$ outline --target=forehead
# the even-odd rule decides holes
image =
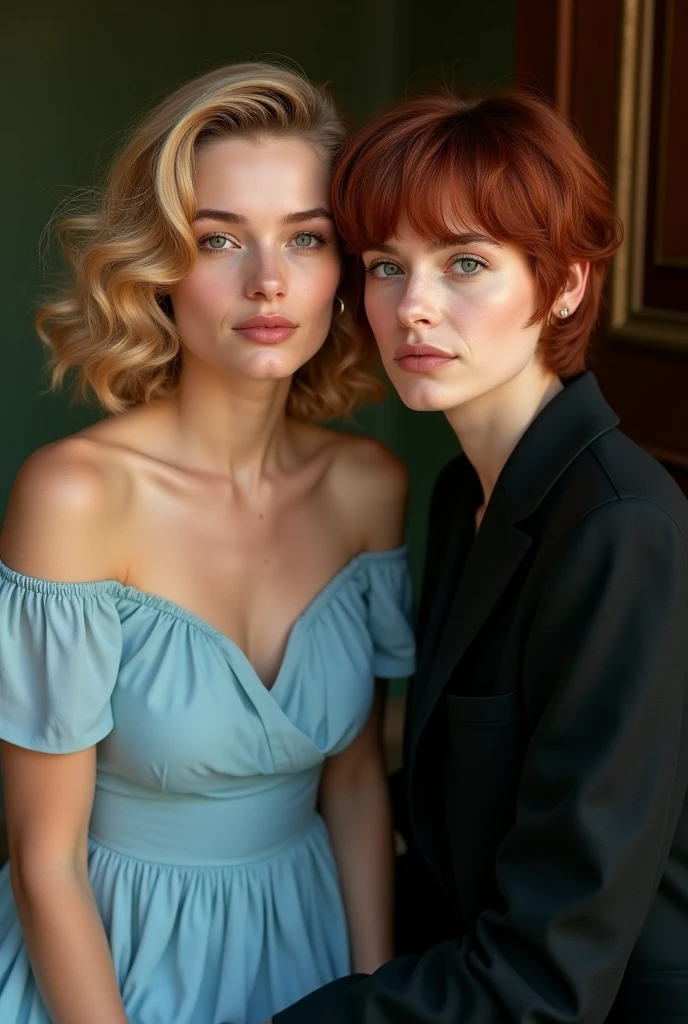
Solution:
[[[205,144],[198,154],[196,162],[195,187],[199,207],[218,207],[231,201],[231,209],[236,209],[238,202],[251,207],[261,203],[267,206],[292,209],[305,209],[316,206],[329,206],[330,170],[312,147],[301,140],[290,138],[227,138]]]
[[[471,216],[461,216],[459,212],[447,206],[445,210],[440,210],[436,219],[430,223],[414,221],[407,212],[402,210],[391,237],[387,241],[407,242],[412,241],[416,242],[420,241],[430,247],[443,240],[463,236],[479,235],[487,237],[490,233]]]

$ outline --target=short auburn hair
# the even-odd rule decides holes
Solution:
[[[458,224],[478,228],[499,242],[515,245],[527,255],[535,278],[537,307],[528,325],[543,322],[540,349],[545,366],[558,375],[566,378],[584,369],[586,348],[599,311],[607,266],[624,237],[607,182],[567,122],[544,101],[522,91],[466,98],[447,93],[405,101],[358,132],[343,150],[335,169],[332,195],[336,220],[348,249],[355,255],[390,240],[404,215],[418,235],[429,240],[453,236]],[[570,265],[590,261],[590,273],[585,295],[578,309],[569,317],[548,323],[550,307],[565,286]]]
[[[295,71],[270,63],[252,62],[224,66],[191,81],[168,96],[139,124],[115,160],[101,193],[96,195],[91,211],[74,215],[61,224],[61,238],[71,271],[65,288],[37,311],[37,332],[51,349],[53,385],[59,384],[70,371],[75,374],[78,394],[94,394],[104,408],[113,413],[174,393],[179,385],[182,345],[165,292],[193,269],[199,249],[191,227],[196,208],[194,184],[199,151],[216,140],[232,137],[298,139],[311,147],[329,167],[348,138],[348,128],[327,92]],[[345,279],[338,288],[346,308],[333,320],[324,346],[294,374],[287,402],[287,415],[309,422],[348,414],[362,402],[381,396],[385,388],[368,367],[372,353],[370,341],[357,329],[350,308],[349,281]]]

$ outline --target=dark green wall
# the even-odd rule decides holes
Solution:
[[[3,243],[0,258],[3,324],[0,340],[0,514],[16,470],[31,450],[90,422],[96,411],[71,406],[67,396],[46,394],[42,350],[32,328],[33,311],[45,287],[38,254],[39,236],[60,201],[77,190],[92,187],[96,167],[101,169],[134,116],[180,82],[222,63],[249,57],[290,58],[316,80],[329,81],[343,108],[357,123],[409,92],[439,81],[465,86],[505,84],[512,69],[515,0],[490,0],[489,4],[449,5],[431,0],[358,0],[351,2],[312,0],[239,2],[210,0],[198,5],[175,0],[160,4],[120,0],[112,6],[77,0],[60,4],[39,0],[22,5],[16,0],[3,11],[3,55],[1,76],[3,159],[0,165],[0,193],[4,198]],[[408,463],[414,486],[409,527],[414,567],[418,572],[429,487],[438,469],[455,450],[442,416],[410,414],[392,397],[384,406],[361,413],[359,422],[393,447]]]

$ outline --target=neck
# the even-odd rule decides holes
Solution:
[[[464,453],[478,474],[483,494],[483,502],[478,517],[479,521],[490,499],[500,473],[520,439],[538,414],[563,387],[559,378],[538,364],[531,363],[505,384],[470,402],[446,412],[447,418],[458,439]]]
[[[248,488],[282,464],[286,455],[287,424],[286,405],[292,378],[281,379],[251,380],[234,375],[223,374],[192,358],[185,358],[178,390],[166,405],[175,439],[176,459],[198,470],[230,476],[235,482]]]

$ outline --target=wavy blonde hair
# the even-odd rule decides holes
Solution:
[[[187,275],[197,259],[197,244],[191,228],[196,206],[194,183],[197,154],[205,143],[229,136],[286,136],[304,139],[331,166],[347,139],[347,129],[327,93],[290,69],[258,62],[226,66],[193,80],[165,99],[143,120],[115,160],[95,211],[67,218],[58,226],[61,245],[71,267],[69,288],[39,309],[35,322],[39,335],[52,351],[52,386],[60,385],[70,371],[74,371],[79,395],[93,394],[112,413],[176,392],[181,364],[181,338],[161,299],[169,287]],[[340,287],[347,309],[334,320],[322,349],[295,373],[287,402],[287,415],[309,422],[347,414],[363,401],[379,397],[384,386],[366,367],[372,355],[370,343],[356,331],[350,311],[353,305],[345,280]]]

